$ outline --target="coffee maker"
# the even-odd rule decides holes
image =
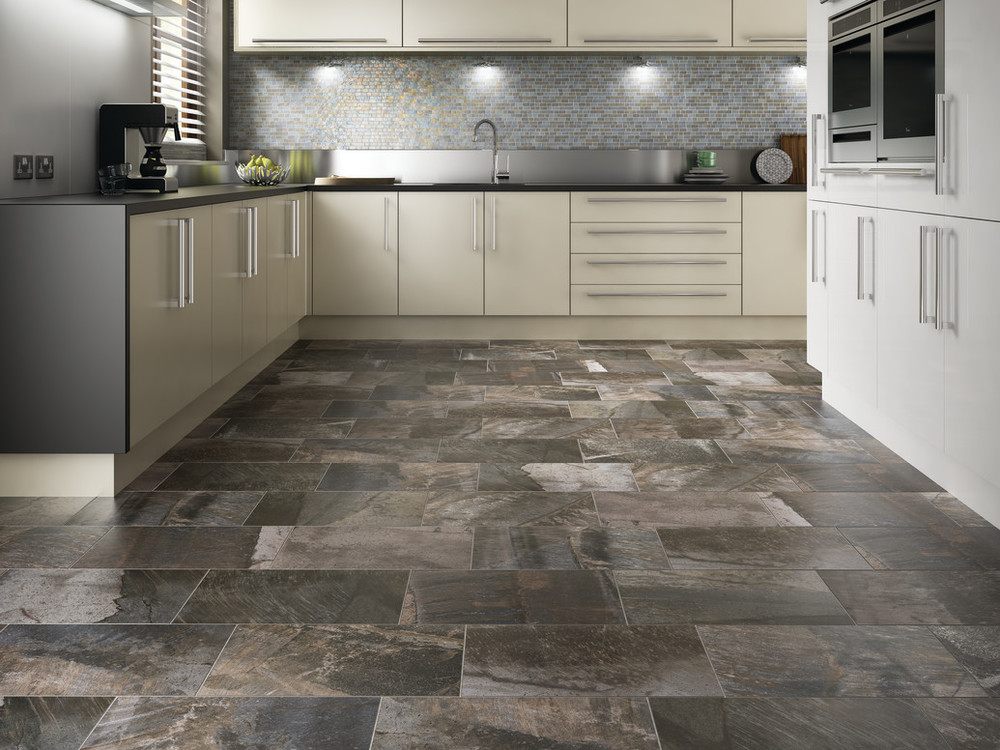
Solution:
[[[99,166],[136,162],[129,158],[128,136],[130,130],[137,130],[146,148],[136,175],[134,169],[127,179],[125,185],[126,190],[157,190],[161,192],[176,192],[178,188],[176,177],[166,177],[167,167],[163,162],[160,152],[164,136],[172,127],[176,141],[180,139],[180,134],[177,107],[156,103],[118,104],[102,104],[99,110]]]

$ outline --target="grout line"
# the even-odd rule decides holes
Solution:
[[[372,736],[370,741],[368,750],[372,750],[374,746],[375,734],[378,726],[378,722],[381,715],[383,704],[385,697],[383,696],[379,696],[378,703],[378,707],[376,713],[375,721],[372,728]]]
[[[177,618],[183,610],[186,605],[190,602],[194,595],[203,584],[208,575],[213,570],[209,567],[203,574],[201,578],[193,588],[188,596],[178,609],[174,616],[171,619],[169,624],[188,624],[186,623],[177,623]]]
[[[114,696],[102,713],[100,717],[83,740],[79,748],[81,750],[86,747],[89,740],[93,735],[97,728],[107,716],[111,709],[119,699],[119,696]],[[32,698],[37,698],[41,696],[32,696]]]

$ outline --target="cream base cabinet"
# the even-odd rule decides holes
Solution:
[[[829,204],[813,201],[808,201],[808,232],[809,250],[807,256],[807,300],[806,313],[807,363],[822,372],[826,372],[828,367],[829,321],[827,278],[829,215]]]
[[[807,250],[805,196],[800,193],[778,193],[772,194],[749,192],[743,194],[743,282],[743,315],[789,315],[800,316],[806,314],[806,266]]]
[[[210,206],[136,216],[130,219],[129,272],[129,367],[130,443],[134,445],[212,385],[212,212]]]
[[[569,315],[569,208],[570,202],[569,193],[538,193],[488,192],[485,196],[485,315]]]
[[[235,51],[286,51],[380,49],[402,46],[402,0],[254,0],[235,0]]]
[[[397,192],[332,192],[313,193],[313,314],[321,315],[395,316],[398,312],[398,219]]]
[[[266,232],[267,296],[267,341],[272,341],[305,315],[306,255],[307,198],[305,192],[266,198],[267,224]]]
[[[213,311],[212,322],[213,344],[213,381],[220,380],[267,344],[267,282],[262,253],[264,239],[260,233],[266,230],[266,203],[264,198],[250,201],[217,204],[212,207],[213,245]]]
[[[449,316],[482,315],[484,311],[484,234],[483,193],[453,192],[405,192],[399,194],[399,315],[442,315]]]
[[[529,49],[566,46],[566,0],[504,0],[498,3],[491,0],[403,0],[403,45],[409,48],[436,49],[449,49],[475,47],[493,47],[507,49]]]
[[[876,209],[828,203],[829,227],[828,231],[829,253],[827,268],[828,314],[828,330],[829,336],[827,376],[849,391],[860,401],[873,406],[877,403],[876,365],[877,361],[877,321],[874,271],[878,250],[876,246],[877,236]]]
[[[568,0],[568,43],[570,47],[604,49],[648,49],[729,47],[732,42],[732,21],[731,0],[618,0],[612,3],[605,0]]]
[[[801,0],[732,0],[733,26],[733,46],[754,49],[788,48],[805,50],[806,44],[807,4]]]

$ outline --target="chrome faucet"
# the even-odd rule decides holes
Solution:
[[[492,120],[484,118],[475,124],[474,131],[474,142],[478,142],[479,138],[479,130],[484,125],[489,126],[492,130],[493,141],[492,148],[492,153],[493,163],[491,175],[491,183],[496,185],[499,181],[498,137],[496,124]],[[507,173],[504,177],[510,177]]]

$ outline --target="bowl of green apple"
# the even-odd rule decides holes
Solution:
[[[236,168],[237,174],[243,182],[257,186],[271,186],[278,185],[286,179],[289,173],[289,169],[276,164],[268,157],[261,155],[252,155],[250,159],[243,164],[237,163]]]

